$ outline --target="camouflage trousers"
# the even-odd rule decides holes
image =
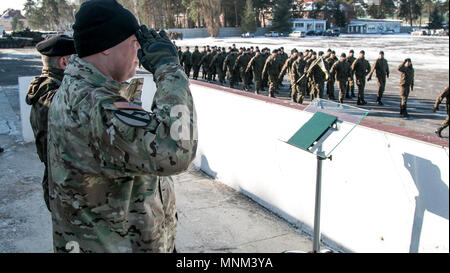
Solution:
[[[381,99],[383,96],[385,89],[386,82],[386,78],[384,77],[382,78],[377,78],[378,89],[377,100],[381,100]]]
[[[222,84],[226,83],[225,82],[226,73],[220,68],[216,68],[216,70],[218,77],[220,83]]]
[[[443,130],[449,126],[449,115],[447,115],[446,119],[443,121],[439,129],[439,130]]]
[[[355,88],[355,82],[353,77],[352,77],[348,79],[347,84],[346,90],[345,94],[347,98],[350,94],[350,92],[352,96],[354,96]]]
[[[364,94],[366,82],[366,80],[367,79],[363,78],[358,79],[357,77],[356,82],[356,83],[358,87],[358,101],[364,102]]]
[[[311,100],[312,100],[316,98],[323,98],[324,86],[324,81],[319,81],[321,82],[312,82],[311,85],[311,92],[310,90]]]
[[[400,106],[401,112],[406,112],[407,108],[407,101],[411,90],[411,86],[409,85],[401,85],[400,88],[401,102]]]
[[[327,83],[327,94],[329,99],[334,100],[335,98],[334,94],[335,92],[334,86],[335,84],[334,80],[328,80]]]
[[[278,88],[278,79],[277,75],[270,75],[269,73],[268,78],[269,88],[268,93],[269,97],[274,97],[276,92]]]
[[[306,95],[306,81],[304,80],[302,81],[300,81],[300,83],[295,84],[295,92],[292,96],[293,100],[298,103],[302,104]]]
[[[347,82],[345,81],[337,81],[337,83],[339,91],[339,102],[343,102],[343,100],[346,94],[347,86]]]
[[[197,79],[199,74],[200,66],[196,65],[195,65],[193,67],[193,78],[196,79]]]
[[[192,68],[192,66],[187,64],[184,64],[184,70],[186,74],[189,78],[190,75],[190,72]]]

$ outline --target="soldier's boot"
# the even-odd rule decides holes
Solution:
[[[4,152],[4,150],[1,146],[0,149],[0,153]]]
[[[362,103],[360,99],[358,97],[357,104],[358,105],[362,105]]]
[[[381,98],[377,97],[377,101],[376,99],[377,104],[381,106],[384,105],[381,100]]]
[[[301,96],[299,97],[297,102],[300,104],[303,104],[304,96]]]
[[[434,132],[438,135],[436,136],[440,136],[438,137],[442,138],[442,134],[441,134],[444,128],[442,127],[441,127],[439,128]]]
[[[407,118],[409,117],[409,115],[407,111],[407,109],[405,106],[404,113],[404,117]]]

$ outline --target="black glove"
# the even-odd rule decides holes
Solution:
[[[136,36],[141,47],[138,52],[138,56],[139,60],[145,69],[154,74],[158,68],[162,65],[172,63],[179,64],[179,59],[178,54],[176,48],[169,38],[164,30],[158,33],[152,29],[149,30],[145,25],[142,25],[138,31],[136,32]]]

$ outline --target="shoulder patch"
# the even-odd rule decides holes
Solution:
[[[142,106],[135,104],[127,102],[115,102],[113,103],[116,108],[116,109],[121,110],[127,109],[130,110],[136,110],[145,111],[142,107]]]
[[[143,110],[125,109],[120,109],[122,110],[118,110],[114,111],[115,118],[116,117],[122,122],[132,127],[145,127],[149,125],[151,121],[151,117],[149,113]]]

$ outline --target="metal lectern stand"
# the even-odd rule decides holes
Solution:
[[[343,140],[367,115],[369,111],[320,99],[316,99],[304,110],[313,114],[312,118],[303,125],[286,143],[301,149],[309,153],[316,155],[317,160],[316,181],[315,204],[314,222],[313,243],[313,248],[312,252],[316,253],[320,252],[320,224],[321,202],[322,174],[323,161],[328,159],[332,160],[331,154],[334,150]],[[298,251],[288,251],[285,253],[294,252],[300,252]]]

